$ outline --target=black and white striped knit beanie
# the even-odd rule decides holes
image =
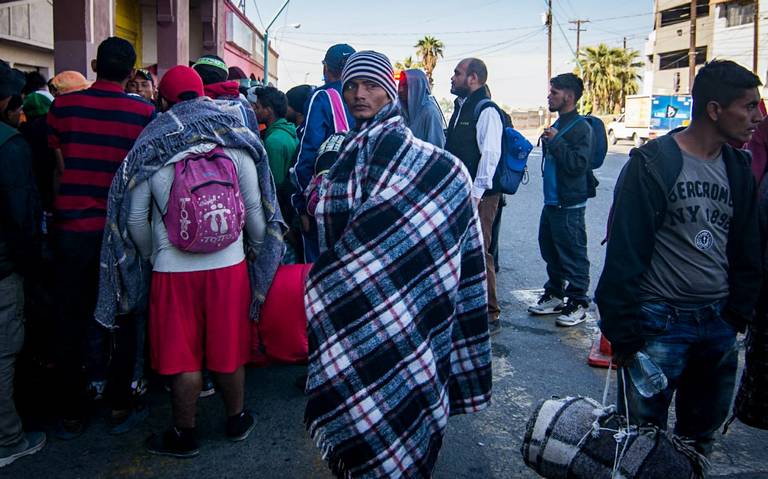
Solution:
[[[342,85],[346,85],[347,82],[352,79],[361,78],[372,81],[382,87],[393,102],[397,101],[397,86],[394,79],[394,73],[392,65],[387,56],[378,52],[369,50],[356,52],[350,56],[343,70],[342,77]]]

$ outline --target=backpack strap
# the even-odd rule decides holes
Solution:
[[[330,102],[334,124],[334,129],[335,133],[347,132],[349,128],[341,96],[338,91],[332,88],[329,88],[324,90],[328,96]]]

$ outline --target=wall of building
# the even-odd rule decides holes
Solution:
[[[656,28],[649,37],[646,47],[646,55],[650,57],[648,62],[649,70],[645,76],[651,86],[649,91],[648,87],[644,87],[644,93],[653,94],[669,94],[676,93],[674,84],[678,84],[677,92],[684,93],[689,92],[689,66],[661,70],[661,54],[683,50],[688,50],[690,45],[690,21],[688,20],[673,24],[661,26],[661,12],[671,8],[689,5],[689,1],[671,0],[657,0]],[[715,15],[714,5],[709,5],[709,15],[697,17],[696,28],[696,48],[707,47],[706,60],[713,58],[712,49],[714,33]]]
[[[8,62],[13,66],[26,71],[38,70],[48,77],[53,71],[54,64],[53,51],[54,42],[53,35],[53,6],[46,0],[30,0],[26,2],[14,2],[13,6],[0,6],[0,58]]]
[[[712,58],[728,59],[736,62],[751,70],[753,66],[754,21],[736,26],[728,26],[727,21],[724,15],[727,4],[718,4],[715,8],[716,12],[714,24],[713,53]],[[765,85],[768,78],[766,70],[768,66],[768,17],[768,0],[760,0],[759,7],[760,16],[759,35],[758,64],[757,73]]]

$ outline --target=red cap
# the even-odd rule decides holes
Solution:
[[[191,92],[196,93],[198,97],[204,96],[204,89],[202,80],[198,73],[192,68],[187,66],[179,65],[168,70],[162,78],[158,86],[158,90],[161,96],[170,102],[175,103],[183,101],[178,97],[184,93]]]

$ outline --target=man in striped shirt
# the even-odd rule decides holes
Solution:
[[[107,378],[103,357],[104,331],[93,319],[98,287],[100,249],[106,214],[107,197],[114,174],[143,129],[155,116],[155,107],[142,99],[124,93],[125,86],[133,70],[136,54],[130,42],[111,36],[99,45],[96,59],[91,64],[98,78],[89,89],[57,97],[48,114],[48,145],[56,151],[59,174],[59,188],[54,203],[54,221],[52,225],[57,268],[56,279],[58,315],[56,332],[58,375],[62,422],[58,432],[60,437],[66,439],[77,437],[82,432],[84,379],[81,373],[84,362],[91,380]],[[130,376],[125,391],[122,378],[115,380],[112,398],[113,411],[130,411]],[[130,375],[133,358],[125,358],[131,367],[117,367]],[[125,338],[126,347],[130,346],[131,338]],[[136,328],[120,328],[127,332]]]

